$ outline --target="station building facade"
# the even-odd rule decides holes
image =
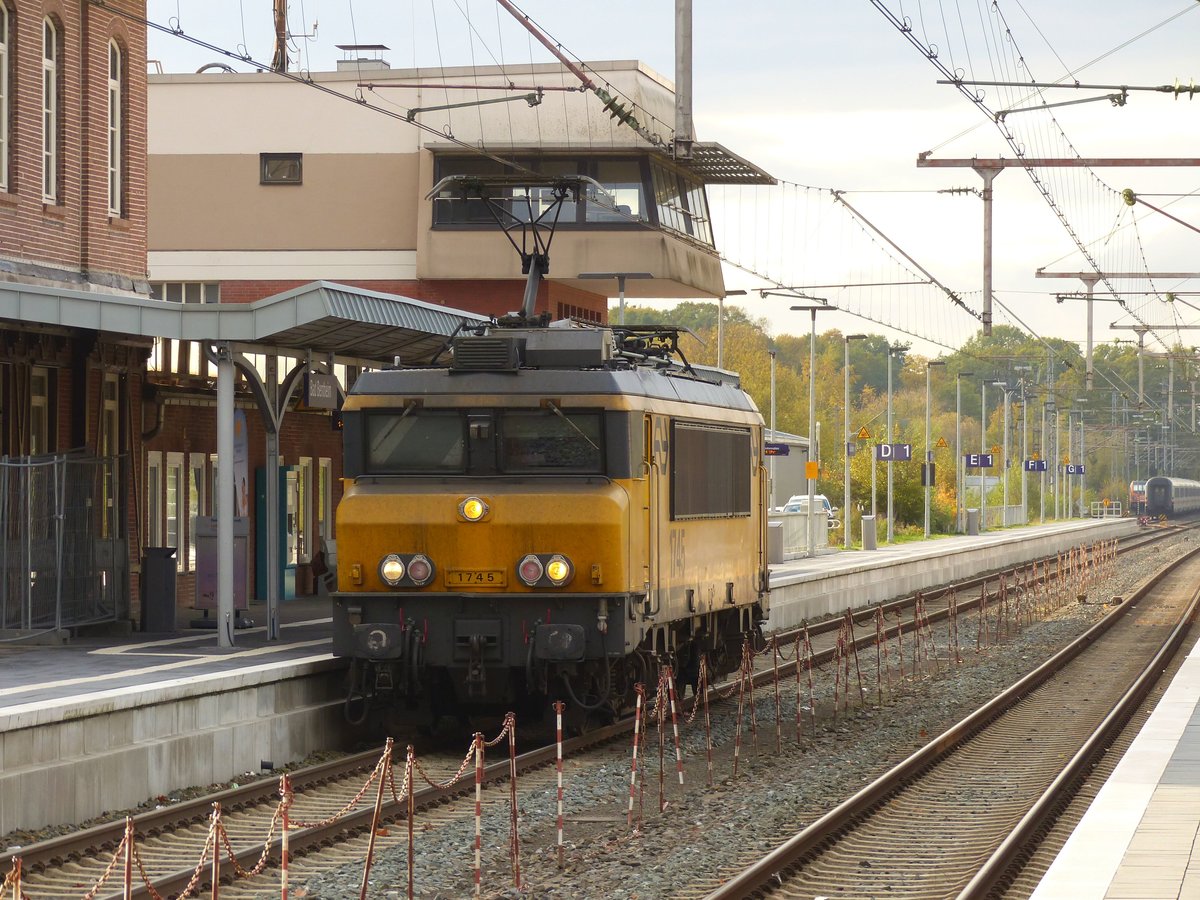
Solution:
[[[0,606],[0,633],[58,629],[81,623],[119,620],[130,614],[131,572],[140,550],[140,509],[135,491],[143,445],[141,408],[150,339],[78,326],[71,312],[74,304],[95,305],[115,296],[148,296],[146,253],[146,33],[130,21],[145,16],[145,0],[113,0],[102,6],[58,0],[5,0],[0,3],[0,310]]]
[[[618,282],[579,277],[585,273],[640,272],[654,278],[626,282],[627,297],[718,297],[724,290],[704,189],[706,182],[768,177],[716,145],[698,145],[694,160],[677,162],[668,151],[675,98],[670,83],[638,62],[592,63],[592,75],[641,118],[653,141],[614,121],[592,92],[562,89],[565,71],[558,65],[524,67],[520,78],[531,87],[512,102],[461,107],[512,82],[499,68],[393,70],[380,60],[355,58],[331,72],[305,74],[312,85],[270,74],[219,72],[149,76],[149,271],[152,296],[167,304],[249,303],[322,280],[493,317],[520,308],[526,284],[518,253],[481,202],[428,196],[446,175],[565,174],[590,176],[604,188],[562,204],[550,252],[550,272],[540,289],[534,312],[603,323]],[[195,413],[211,402],[212,370],[199,347],[157,340],[149,368],[158,408],[155,433],[146,443],[149,471],[166,482],[148,502],[154,537],[190,548],[177,559],[182,594],[192,591],[195,518],[211,514],[213,421]],[[313,556],[333,535],[333,510],[340,496],[340,444],[328,412],[299,410],[285,418],[280,447],[287,475],[284,550],[298,594],[314,589]],[[250,470],[262,469],[264,443],[259,421],[248,413]],[[351,346],[329,363],[347,389],[357,372]],[[283,349],[282,370],[298,361],[304,348]],[[516,190],[504,201],[517,219],[523,215]],[[548,210],[547,196],[534,193],[534,217]]]

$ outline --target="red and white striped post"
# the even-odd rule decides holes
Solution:
[[[684,775],[677,714],[677,703],[674,674],[670,667],[667,667],[667,682],[676,758],[679,785],[684,786]]]
[[[746,670],[747,660],[746,646],[743,644],[741,663],[739,670],[739,681],[738,704],[735,732],[735,741],[733,757],[733,778],[738,778],[742,733],[742,726],[745,701],[745,692],[747,676]]]
[[[516,745],[516,718],[515,713],[509,712],[506,717],[508,729],[510,757],[510,793],[511,827],[510,850],[512,858],[514,885],[519,891],[521,887],[520,850],[518,819]]]
[[[127,816],[123,841],[124,851],[124,867],[123,894],[124,900],[132,900],[133,888],[133,876],[132,869],[134,848],[133,843],[134,826],[132,817]],[[17,891],[14,895],[15,900],[21,900],[21,894]]]
[[[773,635],[771,639],[775,709],[776,741],[776,751],[777,755],[781,753],[781,700],[779,678],[779,660],[778,639]]]
[[[557,815],[556,819],[557,835],[557,864],[560,869],[564,867],[563,812],[563,715],[566,704],[562,701],[555,701],[554,708],[556,715],[556,738],[557,742],[556,763],[557,791]]]
[[[633,733],[633,746],[631,767],[629,801],[627,819],[627,827],[633,827],[633,813],[638,777],[638,756],[640,736],[642,728],[642,722],[645,688],[643,684],[639,683],[635,685],[636,702],[635,709],[635,725]]]
[[[802,732],[802,637],[798,632],[794,649],[794,654],[796,662],[795,670],[796,678],[795,719],[795,731],[797,744],[801,743]]]
[[[709,708],[709,699],[707,667],[707,655],[701,655],[699,681],[701,702],[703,703],[706,743],[707,769],[707,783],[710,788],[713,784],[713,768],[712,749],[711,726]]]
[[[376,800],[373,812],[371,827],[364,863],[364,869],[360,886],[360,900],[366,900],[369,881],[369,876],[373,861],[375,842],[381,818],[384,793],[392,765],[393,743],[393,738],[387,738],[383,755],[377,767],[376,774],[379,781]]]
[[[289,865],[290,853],[289,848],[290,808],[293,798],[289,775],[285,774],[281,775],[279,792],[281,796],[281,900],[288,900],[289,880]]]
[[[412,745],[408,745],[406,752],[406,762],[404,784],[406,803],[407,835],[408,841],[407,866],[407,894],[408,900],[414,900],[414,866],[415,844],[414,838],[415,802],[415,752]]]
[[[666,703],[666,679],[669,669],[665,667],[660,670],[654,710],[657,728],[659,751],[659,810],[660,814],[664,812],[666,807],[665,794],[665,725]]]
[[[484,769],[484,735],[480,732],[476,732],[474,736],[475,776],[475,828],[474,851],[474,878],[475,896],[481,896],[481,830],[482,808],[482,789]]]
[[[218,900],[219,896],[220,866],[220,859],[221,843],[220,836],[222,827],[221,822],[221,806],[219,802],[214,802],[210,828],[212,844],[211,881],[211,900]]]
[[[24,896],[22,888],[22,859],[19,855],[11,857],[12,866],[11,875],[13,891],[13,900],[23,900]]]

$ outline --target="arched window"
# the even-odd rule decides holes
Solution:
[[[123,137],[122,85],[123,77],[121,50],[115,41],[111,41],[109,45],[108,62],[108,206],[110,215],[118,218],[122,216],[122,180],[121,176]]]
[[[0,0],[0,190],[8,190],[9,152],[10,143],[9,128],[9,109],[10,97],[9,74],[10,60],[9,51],[10,15],[2,0]]]
[[[58,31],[52,20],[48,16],[43,22],[43,56],[42,60],[43,102],[42,134],[43,142],[43,200],[47,203],[58,203],[58,183],[57,174],[59,150],[58,121],[58,74],[59,58]]]

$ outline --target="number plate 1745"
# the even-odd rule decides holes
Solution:
[[[465,569],[450,569],[447,573],[447,586],[473,586],[502,587],[506,585],[506,574],[504,570],[489,569],[485,570]]]

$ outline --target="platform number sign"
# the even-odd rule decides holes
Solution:
[[[882,443],[876,445],[876,459],[879,461],[886,461],[888,462],[899,461],[903,462],[912,460],[912,445],[905,443]]]
[[[963,454],[965,468],[992,468],[994,464],[992,453],[980,453],[978,454]]]

